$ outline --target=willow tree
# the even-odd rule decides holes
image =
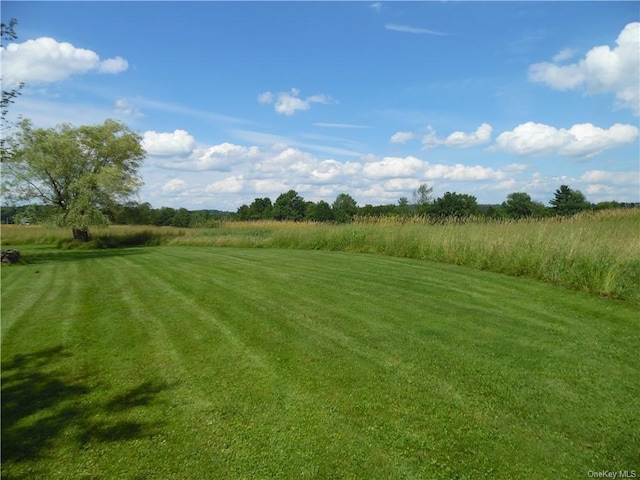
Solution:
[[[66,124],[50,129],[34,128],[29,120],[24,120],[19,123],[17,131],[7,140],[7,147],[2,156],[2,171],[3,193],[6,198],[22,203],[37,203],[49,207],[46,222],[53,225],[71,227],[74,239],[82,241],[89,241],[89,226],[109,223],[109,212],[114,211],[116,206],[125,202],[138,192],[142,184],[138,171],[146,154],[141,145],[141,136],[119,122],[107,119],[102,125],[74,127]]]

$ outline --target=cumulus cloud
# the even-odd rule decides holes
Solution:
[[[445,179],[461,181],[497,180],[504,179],[506,175],[503,171],[477,165],[475,166],[469,166],[461,164],[452,165],[434,164],[427,167],[425,171],[425,178],[430,179]]]
[[[195,145],[195,139],[184,130],[177,129],[172,133],[160,133],[153,131],[146,131],[143,135],[142,145],[148,154],[158,156],[179,156],[189,154],[193,149]]]
[[[573,157],[592,157],[606,150],[631,143],[639,136],[639,128],[631,125],[616,124],[608,129],[603,129],[589,123],[573,125],[569,130],[563,128],[557,129],[548,125],[530,122],[517,126],[514,130],[501,133],[497,138],[495,149],[520,156],[532,156],[546,154],[555,154]]]
[[[128,61],[119,56],[114,58],[104,60],[99,63],[97,68],[100,73],[107,73],[114,74],[119,73],[128,69]]]
[[[290,92],[280,92],[275,94],[269,91],[259,94],[257,99],[260,104],[271,104],[275,102],[274,108],[277,113],[289,116],[298,111],[310,110],[312,103],[329,104],[337,102],[327,95],[323,94],[316,94],[304,99],[299,97],[301,91],[296,88],[292,88]]]
[[[391,143],[397,143],[402,144],[407,142],[415,137],[415,134],[411,132],[400,131],[393,134],[390,140]]]
[[[20,43],[12,43],[5,47],[0,48],[0,56],[3,72],[3,87],[12,87],[21,82],[25,82],[29,84],[48,83],[61,81],[75,74],[82,74],[94,71],[113,74],[122,72],[128,68],[128,63],[125,59],[118,57],[101,61],[98,54],[88,49],[78,48],[71,44],[66,42],[61,43],[52,38],[45,37]]]
[[[237,193],[242,191],[244,187],[245,181],[242,175],[236,175],[227,177],[219,181],[210,184],[205,187],[205,191],[209,193]]]
[[[529,67],[529,77],[532,81],[545,84],[550,87],[557,90],[569,90],[584,86],[588,93],[615,93],[618,108],[630,108],[636,115],[640,114],[640,90],[638,86],[640,82],[640,22],[634,22],[626,25],[619,35],[616,41],[617,46],[613,48],[606,46],[597,46],[591,49],[579,62],[567,65],[559,65],[560,62],[569,58],[566,48],[554,57],[554,63],[544,62],[534,64]]]
[[[354,174],[352,167],[357,165],[357,170],[360,171],[360,164],[342,163],[332,159],[328,159],[319,162],[310,172],[310,179],[313,184],[325,184],[339,181],[340,179]]]
[[[419,187],[421,183],[420,180],[412,178],[394,178],[384,182],[383,187],[384,192],[405,192],[412,191]]]
[[[298,173],[308,172],[312,165],[314,157],[310,153],[302,151],[298,149],[284,145],[276,145],[271,150],[262,154],[260,159],[256,162],[255,167],[256,171],[267,173],[276,173],[285,170]]]
[[[540,200],[551,198],[553,191],[561,184],[568,184],[585,192],[594,192],[589,201],[597,201],[613,191],[618,200],[637,197],[638,180],[637,174],[612,172],[598,165],[591,170],[571,177],[551,177],[538,174],[532,165],[523,163],[494,166],[483,164],[444,163],[430,162],[421,155],[403,157],[366,155],[346,161],[281,141],[256,146],[250,142],[245,144],[223,143],[212,145],[195,145],[187,154],[152,158],[145,168],[158,172],[162,179],[154,182],[147,177],[151,198],[166,198],[168,202],[186,202],[195,207],[196,202],[204,202],[217,208],[235,209],[243,203],[248,204],[256,197],[269,196],[272,200],[281,193],[295,188],[306,200],[317,201],[321,199],[331,202],[339,192],[348,192],[361,204],[395,203],[400,196],[408,196],[421,184],[426,182],[437,187],[438,195],[447,190],[473,194],[483,201],[489,200],[482,193],[491,192],[491,201],[502,201],[508,192],[527,191]],[[555,148],[571,152],[571,143],[559,143]],[[168,167],[175,173],[171,177],[165,178]],[[602,132],[616,133],[615,126]],[[559,131],[550,127],[551,136]],[[181,138],[174,132],[169,136]],[[464,135],[472,136],[479,130]],[[578,128],[571,135],[577,136]]]
[[[176,193],[185,190],[186,186],[186,182],[184,180],[177,178],[173,178],[164,184],[161,189],[163,193]]]
[[[484,144],[490,141],[493,128],[488,123],[482,123],[474,133],[466,133],[459,131],[454,132],[448,136],[444,142],[444,145],[454,147],[467,148]]]
[[[225,142],[221,144],[216,145],[205,148],[197,148],[190,157],[188,163],[179,166],[198,170],[229,171],[235,166],[257,156],[260,153],[258,147],[246,147]]]
[[[398,177],[410,177],[415,176],[423,169],[425,165],[423,161],[413,156],[408,156],[404,158],[398,157],[385,157],[381,160],[367,163],[363,166],[363,175],[368,178],[374,179]]]
[[[491,140],[491,136],[493,129],[489,124],[484,123],[477,128],[475,132],[467,133],[460,131],[454,132],[445,138],[438,138],[435,132],[431,126],[428,127],[428,133],[422,139],[424,149],[434,148],[441,145],[449,147],[462,148],[468,148],[486,144]]]

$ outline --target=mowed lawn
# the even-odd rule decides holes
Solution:
[[[588,478],[588,471],[640,470],[640,320],[637,307],[532,281],[431,262],[374,255],[316,251],[184,247],[159,247],[93,251],[60,251],[44,246],[21,248],[31,263],[2,268],[2,477],[9,479],[238,479],[275,478],[442,479]]]

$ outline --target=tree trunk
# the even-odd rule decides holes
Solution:
[[[83,242],[88,242],[90,239],[90,237],[88,229],[72,228],[73,236],[74,240],[77,240]]]

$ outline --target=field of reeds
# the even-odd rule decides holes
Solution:
[[[577,290],[640,304],[640,209],[621,209],[586,213],[572,217],[555,217],[543,219],[502,220],[470,219],[463,221],[453,219],[436,223],[420,217],[362,218],[348,224],[301,223],[268,221],[248,222],[221,222],[216,228],[198,229],[181,229],[170,227],[112,226],[92,230],[94,241],[88,246],[100,248],[133,245],[184,245],[322,250],[370,253],[455,264],[515,276],[527,277]],[[25,244],[57,244],[63,247],[72,246],[70,229],[47,229],[37,226],[2,226],[2,246]]]

